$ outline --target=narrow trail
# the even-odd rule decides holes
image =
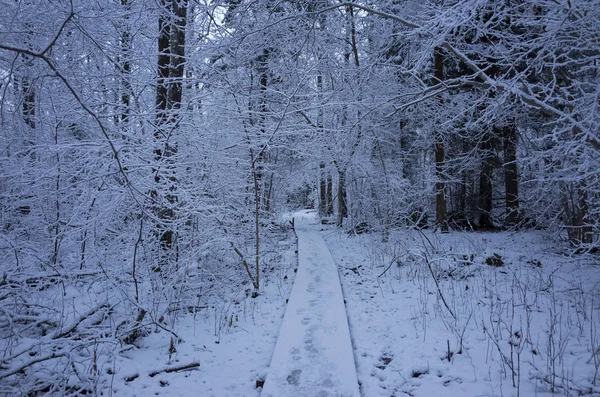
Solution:
[[[318,230],[319,224],[316,214],[311,211],[303,211],[295,214],[295,228],[298,240],[299,266],[263,390],[260,397],[360,397],[352,345],[338,271],[330,252]]]

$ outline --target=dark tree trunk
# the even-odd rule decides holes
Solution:
[[[347,11],[349,15],[350,27],[350,40],[352,55],[353,53],[354,63],[357,68],[361,66],[359,61],[356,34],[356,26],[354,18],[354,13],[353,8],[350,4],[347,8]]]
[[[348,213],[347,212],[347,203],[346,180],[346,170],[338,170],[338,210],[337,225],[342,227],[343,223],[343,219],[347,217]]]
[[[171,50],[170,43],[171,31],[170,16],[164,14],[159,17],[158,22],[159,35],[158,40],[158,70],[156,94],[156,114],[158,125],[163,124],[167,118],[169,81]],[[160,133],[158,130],[154,135],[158,140],[160,137]],[[168,10],[167,3],[163,0],[163,4]],[[158,156],[163,152],[159,148]]]
[[[319,215],[322,217],[326,215],[327,209],[327,196],[326,192],[327,190],[327,186],[325,176],[325,163],[321,161],[319,168],[320,168],[319,195]]]
[[[585,183],[582,181],[573,183],[564,183],[562,187],[562,195],[563,217],[567,230],[569,241],[573,247],[585,248],[581,246],[593,242],[593,229],[589,221],[589,210],[587,187]]]
[[[185,39],[187,16],[187,0],[171,0],[173,11],[173,15],[174,19],[171,25],[171,32],[170,43],[171,47],[170,62],[170,70],[169,74],[170,82],[169,96],[168,96],[171,109],[181,109],[183,90],[183,81],[185,65]],[[173,112],[173,117],[177,116]]]
[[[468,207],[468,202],[467,200],[471,178],[470,177],[470,171],[462,170],[461,173],[461,181],[459,191],[459,198],[458,202],[460,215],[466,219],[468,219],[468,213],[467,215]],[[462,150],[463,154],[469,153],[470,147],[469,143],[467,139],[462,138]]]
[[[22,115],[23,119],[27,125],[33,129],[35,128],[35,118],[36,114],[35,109],[35,89],[28,78],[23,78],[22,81],[23,98],[22,111]]]
[[[440,131],[439,126],[435,133],[435,158],[436,180],[435,188],[436,190],[436,225],[441,228],[442,231],[448,231],[447,216],[447,207],[445,193],[445,177],[444,173],[445,169],[445,145],[443,133]],[[443,55],[440,48],[435,48],[434,59],[435,69],[434,74],[437,81],[440,82],[444,80],[443,61]]]
[[[492,196],[493,190],[492,180],[493,166],[492,162],[493,158],[491,150],[492,146],[490,140],[489,134],[486,133],[480,144],[480,152],[482,156],[482,168],[480,173],[479,188],[479,208],[480,216],[479,227],[486,229],[494,228],[491,217],[491,213],[493,206]]]
[[[21,116],[23,120],[30,128],[35,129],[35,121],[36,111],[35,107],[36,95],[35,87],[32,82],[31,77],[31,71],[33,64],[33,60],[29,55],[21,54],[19,57],[19,62],[20,66],[17,68],[17,72],[15,79],[16,86],[20,89],[22,97],[21,112]],[[29,41],[29,34],[27,34],[28,39]],[[2,86],[0,83],[0,89]]]
[[[318,109],[317,120],[317,128],[319,129],[319,133],[322,134],[323,132],[324,123],[323,100],[323,77],[320,73],[317,77],[317,81],[318,101],[319,105]]]
[[[505,204],[506,208],[506,225],[516,225],[519,221],[519,204],[518,173],[516,159],[516,151],[517,137],[515,123],[511,123],[503,128],[504,152],[504,168],[505,190],[506,200]]]
[[[327,175],[327,184],[326,201],[327,203],[326,216],[332,216],[334,211],[333,194],[333,183],[332,176],[329,172]]]
[[[21,111],[23,120],[31,129],[35,129],[36,123],[36,88],[31,78],[31,74],[33,66],[33,58],[28,55],[22,54],[19,56],[22,70],[20,82],[23,98]],[[33,49],[32,41],[33,39],[35,29],[33,25],[26,23],[25,26],[25,38],[27,45],[30,49]]]
[[[329,206],[329,197],[326,192],[331,188],[328,184],[329,180],[326,183],[325,168],[325,163],[321,162],[319,166],[320,170],[319,193],[319,213],[321,217],[328,216]],[[323,117],[322,93],[323,91],[323,78],[320,73],[317,77],[317,85],[319,105],[317,117],[317,126],[319,134],[323,137]]]
[[[593,239],[593,230],[589,218],[590,208],[589,210],[588,195],[588,188],[584,182],[580,182],[578,185],[578,193],[579,203],[580,219],[581,228],[580,226],[579,240],[581,244],[588,244],[592,243]]]
[[[158,43],[158,70],[156,96],[156,110],[157,128],[154,135],[158,145],[155,152],[157,160],[161,165],[154,175],[157,188],[153,195],[157,201],[157,215],[161,222],[158,229],[161,251],[161,258],[159,267],[177,253],[172,251],[176,240],[175,223],[176,218],[175,209],[178,200],[177,193],[177,180],[171,158],[177,154],[178,149],[172,135],[177,128],[182,99],[185,58],[185,33],[187,14],[187,1],[167,0],[161,0],[164,10],[158,21],[159,34]]]
[[[123,8],[125,24],[121,26],[120,41],[120,53],[118,63],[120,69],[122,90],[120,97],[121,106],[122,108],[118,117],[119,122],[125,125],[128,123],[130,115],[130,100],[132,93],[130,80],[131,68],[130,56],[131,58],[131,37],[128,24],[130,8],[130,0],[121,0],[121,5]]]

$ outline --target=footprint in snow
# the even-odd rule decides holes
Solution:
[[[290,375],[286,378],[287,382],[292,385],[298,385],[299,383],[300,376],[302,372],[302,370],[296,369],[298,370],[293,370]]]

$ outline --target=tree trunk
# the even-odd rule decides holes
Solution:
[[[320,170],[319,181],[319,214],[321,217],[328,216],[329,206],[329,198],[327,194],[327,189],[329,189],[328,180],[325,179],[325,163],[321,162],[319,166]],[[322,98],[323,96],[323,77],[320,73],[317,77],[317,86],[319,106],[318,105],[317,123],[318,133],[323,136],[324,119]]]
[[[482,155],[482,168],[480,173],[479,188],[479,207],[480,217],[479,226],[484,229],[491,229],[494,227],[491,219],[491,213],[493,206],[492,195],[493,191],[492,178],[493,169],[490,137],[487,132],[480,143],[480,151]]]
[[[119,72],[121,75],[121,90],[120,101],[121,109],[117,119],[122,125],[127,125],[130,115],[130,101],[132,94],[132,90],[130,80],[131,68],[131,64],[130,60],[131,56],[131,37],[128,24],[130,10],[131,10],[130,4],[131,0],[121,0],[121,5],[123,8],[124,22],[120,29],[120,53],[117,62],[120,69]]]
[[[327,173],[327,183],[326,200],[327,204],[326,215],[327,216],[329,217],[333,215],[334,210],[333,195],[333,182],[331,173]]]
[[[320,171],[319,179],[320,177],[319,188],[319,215],[322,217],[326,215],[328,205],[327,198],[327,186],[325,176],[325,163],[321,162],[319,167]]]
[[[445,193],[444,171],[445,167],[445,148],[444,137],[438,126],[435,133],[435,158],[436,180],[435,188],[436,190],[436,226],[441,228],[442,231],[448,231],[447,216],[447,207]],[[444,80],[443,61],[443,55],[440,48],[435,48],[434,61],[435,66],[434,77],[440,82]]]
[[[159,37],[158,38],[158,70],[156,94],[156,113],[157,123],[161,124],[165,122],[167,118],[166,112],[168,108],[168,95],[170,66],[171,50],[170,46],[171,26],[168,15],[161,15],[158,20]],[[155,137],[160,140],[160,132],[156,131]],[[159,157],[162,154],[161,149],[157,149]],[[163,1],[163,5],[168,9],[167,4]]]
[[[23,98],[22,103],[22,117],[24,121],[31,129],[35,129],[36,123],[36,89],[31,78],[31,74],[33,66],[33,59],[30,55],[21,54],[19,56],[22,69],[20,81]],[[27,45],[30,49],[34,49],[32,43],[35,29],[33,25],[26,23],[25,26],[26,31],[25,35]]]
[[[175,224],[176,217],[175,208],[178,201],[177,192],[177,181],[172,157],[176,155],[178,150],[172,135],[177,128],[182,99],[185,53],[185,32],[187,16],[187,1],[167,0],[161,0],[165,13],[159,17],[158,24],[159,29],[158,48],[158,69],[156,99],[156,110],[157,128],[154,134],[158,147],[155,152],[157,160],[160,165],[155,174],[155,180],[157,188],[153,195],[157,202],[157,213],[160,223],[157,230],[159,237],[161,253],[159,267],[171,261],[174,254],[173,250],[176,240]]]
[[[584,182],[578,182],[574,183],[563,183],[562,192],[563,216],[567,231],[569,241],[573,247],[579,248],[583,248],[582,245],[591,243],[593,240],[593,229],[589,222],[589,209],[587,187]]]
[[[469,194],[472,177],[471,175],[471,171],[467,171],[466,169],[463,169],[460,174],[461,176],[461,180],[459,192],[459,210],[461,217],[464,217],[465,221],[469,219],[467,212],[470,206],[467,199]],[[466,138],[462,138],[462,149],[463,155],[470,152],[470,145]]]
[[[347,217],[347,203],[346,180],[346,170],[338,170],[338,209],[337,226],[343,226],[343,219]]]
[[[503,131],[504,145],[504,168],[505,190],[506,224],[510,226],[519,223],[519,200],[518,177],[516,158],[516,150],[517,136],[514,122],[504,127]]]
[[[273,188],[274,172],[270,172],[269,176],[268,177],[266,181],[265,179],[263,198],[263,205],[264,211],[268,214],[271,210]]]
[[[171,109],[181,109],[183,89],[183,81],[185,65],[185,39],[187,16],[187,0],[171,0],[174,20],[172,22],[170,42],[171,49],[169,79],[170,77],[169,102]],[[175,121],[176,114],[172,112],[173,121]]]
[[[255,160],[252,149],[250,150],[253,167],[254,198],[255,208],[254,207],[255,234],[255,250],[254,254],[255,258],[255,279],[254,288],[258,291],[260,284],[260,214],[260,181],[258,172],[255,166],[256,165]]]
[[[35,118],[36,114],[35,109],[35,101],[36,97],[35,92],[35,87],[31,83],[29,78],[26,77],[21,80],[23,93],[22,115],[23,119],[28,126],[33,129],[35,128]]]
[[[581,220],[580,233],[579,239],[581,244],[588,244],[592,243],[593,239],[593,232],[592,227],[589,221],[589,215],[588,190],[585,182],[580,182],[578,185],[579,208]]]
[[[270,54],[269,49],[264,49],[262,54],[257,59],[259,78],[259,91],[260,95],[259,118],[259,143],[261,138],[265,139],[266,129],[266,116],[268,112],[267,101],[266,97],[268,85],[268,65]],[[265,146],[259,149],[255,158],[255,173],[258,183],[257,185],[259,190],[258,193],[260,197],[262,192],[266,188],[263,176],[265,171],[264,166],[268,158],[268,148]]]

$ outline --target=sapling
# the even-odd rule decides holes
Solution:
[[[169,363],[172,358],[172,355],[177,352],[176,346],[175,345],[175,341],[173,337],[170,338],[170,343],[168,351],[169,355]]]
[[[593,360],[594,368],[594,374],[592,382],[592,386],[596,386],[597,379],[600,366],[600,347],[598,337],[597,330],[594,317],[594,299],[592,295],[590,315],[590,337],[591,357],[588,363]]]
[[[563,305],[560,306],[560,314],[557,310],[556,303],[556,297],[553,290],[549,307],[549,324],[547,339],[546,351],[547,357],[547,370],[549,374],[549,381],[551,389],[553,393],[557,390],[557,379],[564,380],[564,377],[558,374],[557,364],[562,364],[564,355],[569,339],[569,332],[564,333],[563,318]]]

